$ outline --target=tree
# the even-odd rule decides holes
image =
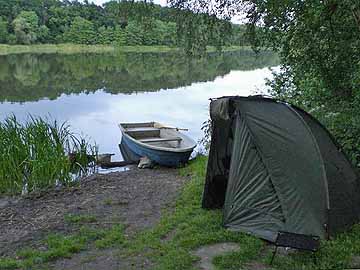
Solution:
[[[37,32],[38,40],[41,43],[47,43],[49,39],[50,35],[50,32],[48,28],[44,25],[43,25],[41,26],[40,26]]]
[[[14,31],[16,37],[17,43],[24,44],[31,44],[36,42],[37,38],[38,21],[38,17],[35,12],[31,11],[23,11],[14,19],[13,23]]]
[[[162,43],[163,45],[174,46],[176,45],[176,23],[172,22],[163,23],[165,24],[164,31],[163,41]]]
[[[127,32],[120,26],[116,26],[114,33],[114,43],[118,46],[122,46],[126,44]]]
[[[96,42],[96,31],[95,31],[93,23],[79,16],[74,19],[69,28],[65,31],[64,36],[64,40],[67,42],[75,43],[80,44],[95,44]]]
[[[110,27],[105,27],[103,26],[98,29],[98,34],[97,43],[102,44],[112,44],[115,40],[115,32],[114,28]]]
[[[143,45],[143,37],[144,35],[142,27],[138,22],[134,21],[130,21],[127,27],[126,28],[126,44],[129,45]]]
[[[69,15],[68,9],[64,7],[60,7],[54,6],[50,8],[49,12],[50,16],[48,22],[47,21],[47,26],[49,29],[49,42],[53,43],[55,42],[59,42],[57,43],[63,42],[63,35],[66,29],[71,23],[72,19]]]
[[[1,17],[0,18],[0,43],[6,43],[8,38],[8,28],[7,30],[8,25],[6,20]]]

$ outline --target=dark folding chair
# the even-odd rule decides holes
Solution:
[[[289,232],[279,231],[275,242],[275,248],[270,264],[272,265],[274,259],[276,255],[278,247],[288,247],[300,250],[310,251],[314,253],[319,249],[320,245],[320,237],[311,235],[298,234]],[[314,255],[314,260],[316,264],[316,259]]]

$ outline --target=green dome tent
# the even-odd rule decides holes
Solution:
[[[290,104],[259,96],[251,97],[224,97],[211,101],[210,112],[212,123],[212,139],[210,148],[207,172],[202,204],[204,208],[223,208],[223,222],[225,227],[235,230],[251,233],[261,238],[274,242],[279,231],[319,236],[323,239],[345,229],[359,221],[360,213],[360,181],[355,170],[329,133],[319,122],[306,112]]]

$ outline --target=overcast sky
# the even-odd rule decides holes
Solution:
[[[101,5],[106,2],[111,1],[109,0],[91,0],[88,2],[93,2],[99,5]],[[167,0],[154,0],[154,3],[159,4],[165,6],[167,2]]]

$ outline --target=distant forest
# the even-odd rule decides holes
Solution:
[[[185,47],[189,50],[199,48],[205,45],[219,46],[235,45],[239,46],[248,45],[244,36],[246,29],[242,26],[234,25],[229,21],[223,20],[204,14],[196,14],[189,11],[166,7],[147,2],[123,1],[111,1],[99,6],[86,0],[82,2],[75,0],[71,1],[49,0],[0,0],[0,43],[13,44],[60,43],[93,44],[142,45],[161,45]]]

